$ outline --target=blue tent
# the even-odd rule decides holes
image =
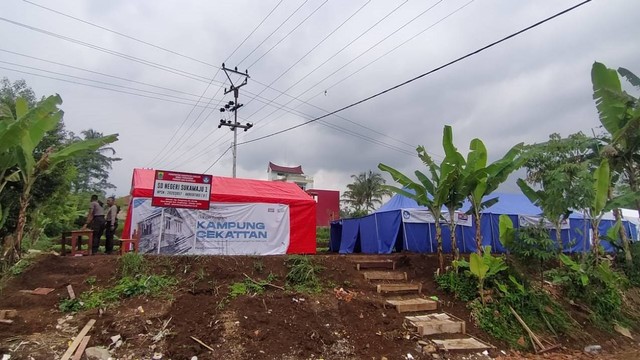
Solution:
[[[396,251],[405,251],[425,253],[435,252],[437,248],[435,225],[432,221],[415,221],[429,210],[420,206],[412,199],[399,195],[395,195],[377,211],[370,215],[359,218],[339,220],[331,223],[331,234],[330,251],[345,253],[360,252],[374,254],[386,254]],[[480,219],[483,246],[490,245],[495,252],[505,252],[499,240],[499,216],[504,214],[509,216],[516,228],[540,219],[541,210],[530,202],[523,194],[495,194],[487,198],[499,197],[499,201],[489,208],[483,211]],[[561,236],[564,252],[580,252],[590,250],[590,221],[581,213],[574,213],[563,226]],[[459,219],[456,228],[456,242],[461,252],[472,252],[476,250],[475,237],[476,226],[473,217],[464,214],[471,206],[466,202],[457,217]],[[599,231],[604,234],[614,223],[614,219],[609,216],[602,219]],[[632,223],[624,221],[624,226],[631,238],[638,239],[637,229]],[[448,224],[442,223],[442,239],[450,239],[450,230]],[[602,244],[606,251],[613,251],[613,246],[604,240]],[[449,241],[443,241],[444,252],[451,252]],[[550,229],[551,237],[556,240],[556,229]]]

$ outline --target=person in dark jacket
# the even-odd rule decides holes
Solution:
[[[105,219],[104,210],[98,199],[98,196],[94,194],[91,197],[91,201],[89,210],[87,216],[87,222],[83,228],[85,229],[90,226],[93,232],[92,251],[93,254],[97,254],[99,250],[100,242],[104,229],[105,223]]]
[[[115,199],[112,195],[111,197],[107,198],[107,209],[105,221],[105,236],[106,240],[105,245],[105,254],[111,254],[113,250],[114,242],[114,236],[117,226],[117,217],[118,209],[115,203]]]

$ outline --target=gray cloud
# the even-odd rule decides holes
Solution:
[[[440,143],[443,125],[452,124],[458,149],[465,151],[471,138],[480,137],[495,159],[516,143],[545,141],[550,133],[590,132],[598,123],[590,83],[590,68],[595,59],[613,67],[623,66],[639,73],[640,50],[633,41],[640,35],[640,26],[633,15],[640,12],[640,3],[619,0],[594,2],[494,48],[340,114],[372,131],[335,116],[324,119],[346,130],[336,130],[317,123],[238,148],[238,175],[264,179],[269,160],[286,165],[302,165],[307,174],[315,176],[317,187],[344,190],[350,175],[375,168],[380,161],[410,173],[423,166],[414,154],[416,145],[423,145],[436,157],[442,154]],[[336,70],[335,74],[302,96],[314,105],[329,111],[345,106],[433,68],[572,5],[578,1],[518,2],[503,0],[478,0],[338,85],[332,85],[466,3],[459,0],[446,0],[353,62],[347,63],[437,1],[408,3],[286,93],[296,96]],[[65,123],[75,133],[90,127],[105,133],[120,132],[120,141],[114,146],[124,160],[115,166],[111,179],[120,195],[128,193],[132,168],[150,165],[154,158],[163,160],[156,166],[196,172],[204,171],[230,146],[232,137],[228,129],[216,129],[221,113],[209,108],[196,120],[201,108],[197,107],[184,123],[190,137],[166,156],[156,156],[175,133],[175,141],[186,131],[178,127],[193,107],[1,70],[0,75],[12,79],[25,78],[39,96],[59,92],[64,99]],[[96,2],[69,0],[43,5],[219,66],[277,2],[273,1],[199,2],[165,1],[161,3],[120,1]],[[251,99],[250,93],[258,94],[275,79],[366,2],[329,2],[248,70],[253,78],[242,89],[240,118],[256,124],[249,132],[238,134],[241,143],[325,114],[317,108],[294,101],[286,106],[302,111],[306,116],[279,111],[267,117],[276,108]],[[0,59],[190,99],[192,104],[206,88],[208,82],[198,81],[0,22],[0,37],[3,48],[189,93],[195,96],[152,88],[1,53]],[[210,79],[216,74],[216,68],[171,54],[51,13],[20,1],[0,2],[2,16]],[[402,2],[372,2],[326,41],[272,85],[283,91],[313,70]],[[284,2],[226,63],[234,67],[270,33],[303,1]],[[323,2],[316,0],[307,2],[300,11],[238,67],[243,71]],[[207,172],[228,177],[231,173],[231,151]],[[210,107],[232,99],[219,91]],[[267,88],[261,95],[271,100],[280,94]],[[213,83],[204,97],[213,97],[220,87]],[[291,99],[282,95],[275,102],[282,105]],[[225,81],[224,75],[218,72],[215,81]],[[502,188],[516,190],[511,182]]]

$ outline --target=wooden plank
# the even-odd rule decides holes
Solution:
[[[67,289],[69,296],[70,299],[72,300],[76,298],[74,291],[71,284],[69,284],[68,286],[67,284]]]
[[[380,293],[403,292],[408,292],[417,291],[420,295],[422,288],[422,284],[420,283],[418,284],[381,284],[377,285],[377,292]]]
[[[407,281],[407,272],[379,271],[368,271],[363,273],[366,280],[402,280]]]
[[[0,323],[5,324],[12,324],[13,322],[13,320],[4,319],[0,319]]]
[[[90,319],[88,322],[80,332],[74,339],[72,343],[62,357],[61,360],[69,360],[72,355],[77,348],[79,346],[83,339],[95,324],[96,320]]]
[[[417,327],[419,333],[424,336],[427,335],[439,334],[448,333],[463,333],[463,322],[456,321],[450,320],[433,320],[427,321],[416,322],[412,324]]]
[[[435,340],[431,340],[436,344],[442,349],[447,350],[478,350],[489,349],[489,346],[473,338],[465,338],[463,339],[457,339]]]
[[[432,300],[419,298],[414,299],[398,300],[387,300],[387,303],[393,306],[395,306],[397,311],[401,313],[406,312],[428,311],[433,310],[437,310],[438,303]]]
[[[8,309],[10,310],[0,310],[0,319],[7,319],[12,318],[17,316],[17,310],[13,309]]]
[[[29,292],[32,294],[37,295],[47,295],[55,290],[56,289],[50,288],[37,288]]]
[[[92,336],[84,336],[81,342],[71,360],[81,360],[89,341],[91,337]]]

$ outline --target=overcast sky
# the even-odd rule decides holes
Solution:
[[[217,108],[233,99],[231,94],[224,95],[226,76],[219,69],[222,63],[250,73],[248,83],[240,89],[239,120],[255,124],[248,132],[238,132],[239,143],[262,137],[338,109],[435,68],[580,2],[559,0],[449,0],[437,1],[367,0],[141,1],[32,0],[36,5],[20,0],[1,0],[0,9],[0,78],[25,79],[38,96],[60,93],[66,128],[77,133],[89,128],[108,134],[120,133],[120,140],[113,145],[122,161],[115,164],[110,180],[117,186],[116,195],[128,194],[133,168],[144,167],[232,176],[231,131],[216,128],[222,116]],[[464,154],[472,137],[483,139],[493,160],[518,142],[544,142],[553,131],[565,135],[579,131],[589,134],[599,124],[592,97],[590,70],[594,60],[640,73],[640,0],[596,0],[508,41],[381,96],[323,120],[272,137],[238,146],[238,177],[266,179],[268,161],[283,165],[301,165],[306,174],[315,177],[315,188],[344,190],[353,174],[377,168],[379,161],[409,173],[423,167],[414,150],[422,144],[436,159],[440,159],[442,129],[447,123],[453,126],[455,143]],[[119,32],[122,36],[56,13],[52,10]],[[508,184],[503,191],[514,190],[515,186]]]

